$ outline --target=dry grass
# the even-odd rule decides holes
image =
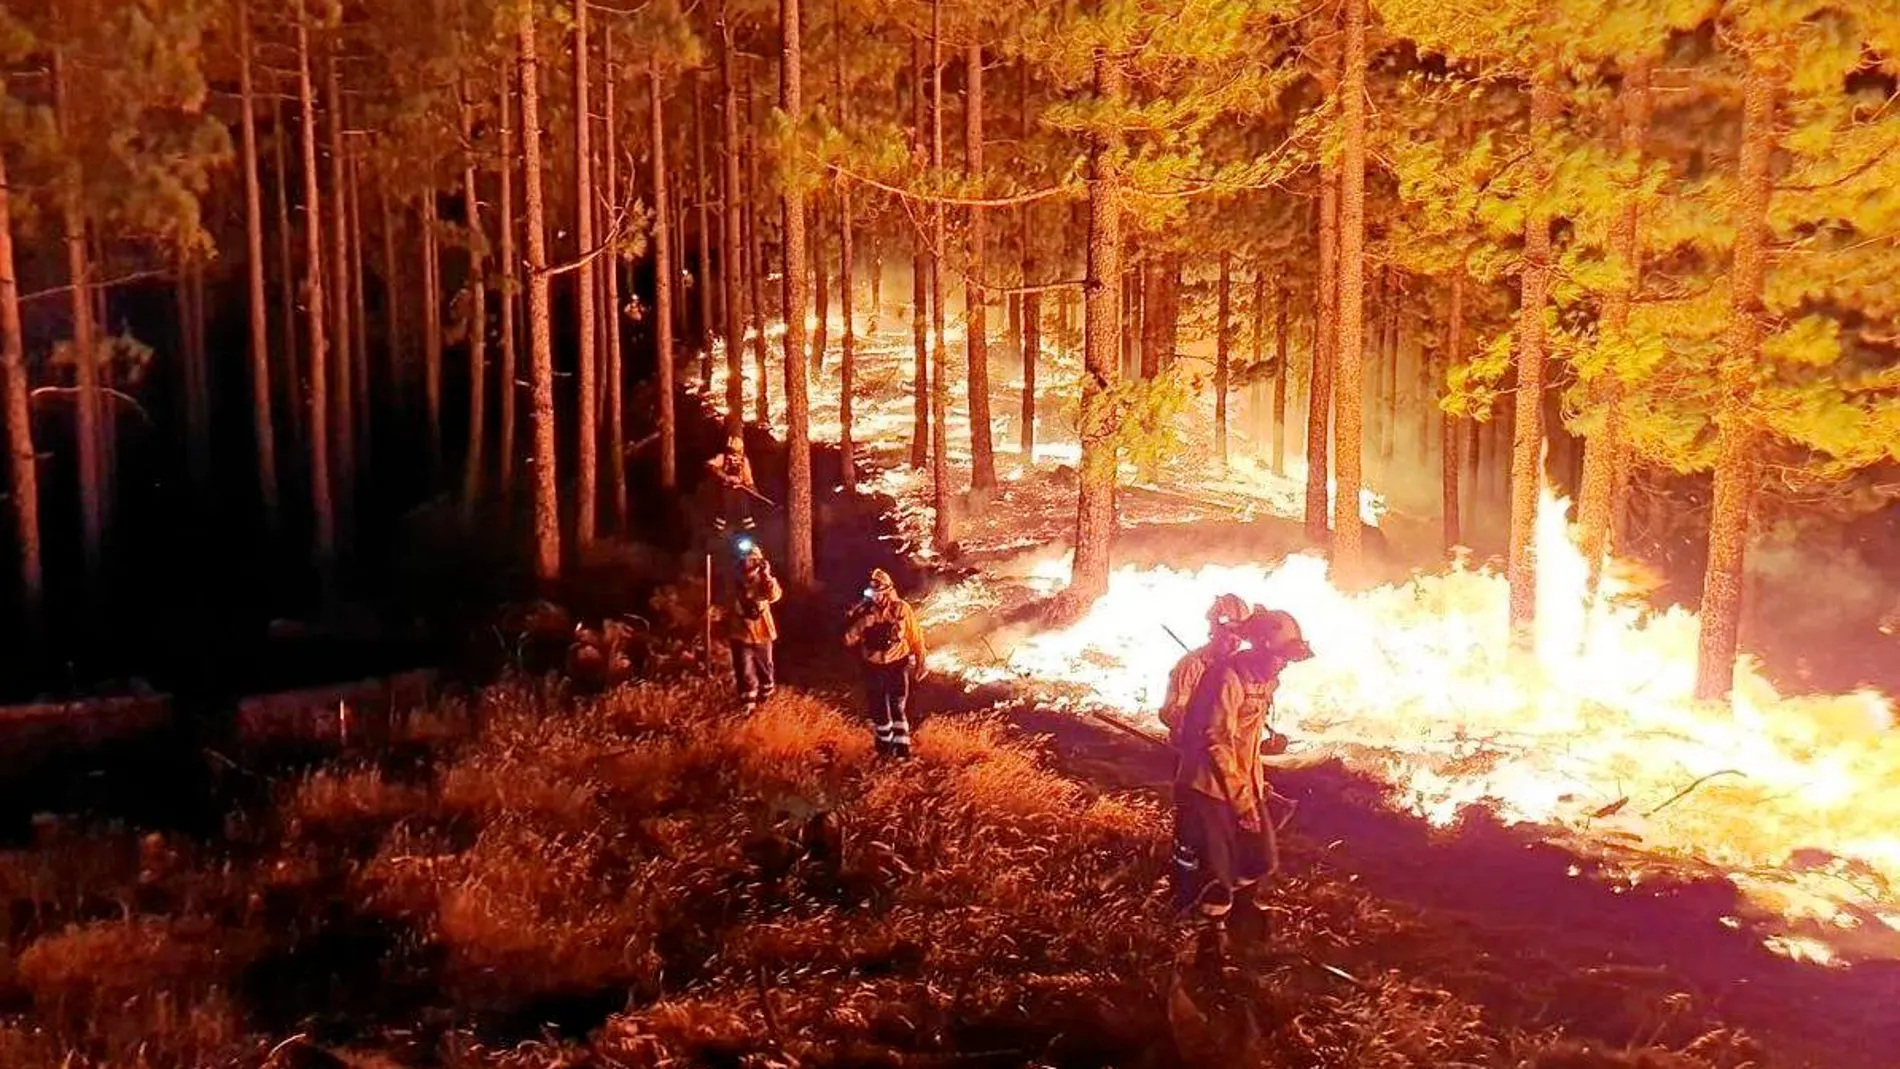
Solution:
[[[1232,977],[1193,968],[1164,900],[1167,816],[1152,798],[1101,792],[1053,773],[1036,746],[999,720],[936,720],[919,733],[916,762],[893,768],[874,759],[868,730],[816,698],[787,692],[744,720],[730,716],[720,687],[687,682],[637,684],[579,703],[543,683],[506,684],[412,722],[405,742],[426,745],[434,760],[399,777],[369,764],[326,767],[284,786],[241,841],[188,848],[117,835],[57,836],[64,845],[0,856],[0,888],[17,920],[0,972],[0,1066],[264,1067],[265,1053],[298,1033],[345,1066],[443,1065],[471,1069],[581,1065],[1114,1065],[1727,1067],[1760,1053],[1729,1037],[1642,1055],[1569,1045],[1537,1021],[1535,1003],[1496,998],[1426,926],[1347,887],[1305,878],[1285,884],[1277,943]]]

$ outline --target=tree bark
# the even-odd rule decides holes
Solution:
[[[1139,322],[1128,324],[1137,327],[1140,347],[1138,369],[1140,378],[1151,381],[1161,373],[1166,347],[1164,337],[1167,314],[1167,275],[1165,265],[1160,257],[1151,255],[1138,270],[1137,293],[1131,293],[1126,315],[1131,318],[1139,317]],[[1137,331],[1128,331],[1127,342],[1137,337]]]
[[[1228,428],[1228,403],[1230,368],[1230,350],[1232,330],[1231,271],[1231,253],[1223,250],[1219,258],[1217,312],[1216,361],[1214,380],[1215,398],[1216,450],[1218,463],[1224,471],[1229,463]]]
[[[331,189],[329,226],[332,330],[336,351],[330,365],[331,410],[335,490],[339,529],[346,546],[351,544],[355,518],[357,470],[355,452],[349,250],[348,245],[343,111],[338,42],[332,39],[326,49],[325,121],[329,155],[328,166]]]
[[[365,275],[368,267],[361,207],[360,153],[352,147],[346,154],[348,227],[353,339],[353,407],[355,434],[355,452],[360,470],[374,475],[371,398],[373,394],[368,351],[368,324]]]
[[[309,346],[308,425],[310,450],[310,477],[315,529],[314,557],[325,599],[333,596],[336,531],[329,453],[327,348],[321,193],[319,180],[314,90],[310,66],[308,19],[304,0],[295,0],[305,224],[306,331]]]
[[[1399,321],[1400,283],[1396,271],[1389,266],[1384,270],[1386,299],[1380,311],[1380,334],[1377,341],[1377,352],[1384,361],[1382,402],[1383,406],[1378,445],[1381,473],[1388,479],[1394,478],[1392,471],[1399,425],[1401,362]]]
[[[1335,577],[1350,582],[1360,579],[1363,569],[1360,509],[1362,428],[1362,360],[1364,349],[1364,280],[1366,123],[1365,106],[1366,68],[1366,0],[1346,0],[1345,18],[1344,71],[1340,91],[1343,130],[1339,207],[1339,253],[1337,370],[1334,386],[1336,471],[1334,480],[1332,564]]]
[[[810,590],[815,582],[813,550],[813,506],[805,312],[808,305],[808,262],[805,195],[793,175],[798,165],[788,160],[782,170],[781,207],[783,272],[782,301],[786,326],[783,347],[788,458],[786,578],[793,589]],[[795,132],[803,123],[801,15],[799,0],[780,0],[781,39],[780,108]]]
[[[1277,474],[1285,474],[1285,446],[1288,435],[1288,383],[1290,376],[1288,361],[1288,306],[1291,296],[1285,288],[1276,286],[1275,364],[1276,370],[1273,387],[1272,415],[1273,423],[1272,470]]]
[[[746,165],[745,224],[747,254],[747,273],[751,310],[751,339],[757,383],[755,399],[755,419],[763,426],[770,426],[770,367],[766,326],[769,316],[764,287],[766,264],[764,253],[763,219],[760,202],[764,194],[757,137],[758,120],[756,115],[752,71],[748,68],[744,88],[743,112],[745,117],[744,150]]]
[[[674,281],[677,277],[668,250],[667,221],[662,213],[656,220],[658,231],[655,236],[656,314],[656,363],[659,409],[660,486],[663,491],[673,491],[677,485],[677,423],[675,403],[672,315]],[[662,72],[659,59],[655,57],[649,62],[650,134],[652,142],[652,182],[656,201],[664,201],[667,190]],[[706,268],[704,225],[705,216],[702,198],[701,211],[701,272]],[[701,315],[706,315],[707,307],[702,286]]]
[[[1020,448],[1023,465],[1033,466],[1035,462],[1037,378],[1041,346],[1042,293],[1032,291],[1022,294],[1023,337]],[[1034,286],[1039,275],[1033,244],[1033,203],[1020,206],[1021,217],[1022,277],[1025,286]]]
[[[854,288],[855,284],[853,203],[848,181],[841,178],[836,186],[839,212],[840,262],[839,285],[842,321],[840,384],[840,448],[841,480],[846,493],[855,493],[857,476],[853,425],[854,411],[856,332],[854,313]],[[840,128],[849,129],[849,99],[845,77],[844,23],[842,0],[833,0],[834,33],[839,43],[834,49],[834,87]]]
[[[1542,485],[1543,409],[1545,374],[1545,320],[1551,256],[1551,218],[1546,210],[1532,210],[1525,223],[1517,345],[1517,379],[1510,490],[1510,521],[1507,557],[1512,641],[1527,649],[1535,640],[1536,578],[1535,535],[1536,513]],[[1548,143],[1560,109],[1556,88],[1541,74],[1531,85],[1532,189],[1546,188],[1553,170]]]
[[[466,223],[470,237],[468,275],[470,321],[468,328],[468,423],[462,486],[462,505],[464,521],[472,522],[482,493],[485,453],[485,384],[486,266],[481,250],[482,228],[475,137],[474,104],[465,79],[461,89],[461,129],[463,139],[468,148],[464,158],[463,193]]]
[[[37,471],[29,402],[30,386],[24,355],[24,341],[11,226],[10,186],[4,156],[0,152],[0,383],[3,387],[13,522],[18,557],[17,570],[21,599],[22,633],[37,638],[41,628],[44,591]]]
[[[532,408],[534,420],[533,464],[535,469],[534,517],[536,578],[546,586],[559,576],[561,559],[552,356],[552,329],[542,181],[541,127],[535,21],[532,4],[521,4],[517,22],[521,103],[529,322],[531,340]]]
[[[932,255],[931,286],[932,347],[931,376],[931,463],[934,507],[933,542],[940,553],[947,553],[955,540],[950,510],[952,497],[947,452],[947,410],[948,406],[947,353],[943,299],[942,265],[946,249],[946,211],[941,199],[933,204],[931,238]],[[945,165],[943,122],[941,0],[932,0],[931,59],[931,137],[930,164],[933,180],[941,182]]]
[[[625,441],[626,428],[625,373],[620,286],[623,261],[615,252],[604,256],[601,277],[601,331],[604,341],[608,492],[615,531],[629,533],[631,520]],[[661,406],[671,407],[671,340],[674,332],[671,266],[673,262],[671,204],[665,179],[665,110],[657,70],[649,65],[651,156],[659,172],[654,185],[654,240],[656,340],[656,365],[663,369]],[[614,38],[611,26],[601,34],[604,110],[602,161],[604,170],[603,225],[611,229],[613,216],[608,206],[623,203],[618,163],[620,141],[618,129],[617,87],[620,75],[613,51]],[[663,461],[672,443],[665,424],[660,429]]]
[[[725,320],[726,392],[726,419],[728,435],[740,434],[744,420],[744,384],[743,361],[744,332],[743,283],[743,224],[741,182],[741,149],[736,66],[739,60],[734,44],[727,1],[721,0],[716,25],[721,37],[722,138],[725,216],[722,232],[721,274]]]
[[[419,205],[423,260],[421,285],[424,325],[423,353],[425,388],[427,454],[431,489],[440,485],[443,471],[442,386],[443,330],[441,316],[441,296],[440,241],[437,223],[434,193],[426,191]]]
[[[1250,353],[1253,385],[1249,386],[1249,422],[1257,441],[1267,433],[1261,409],[1262,393],[1259,382],[1259,376],[1265,360],[1266,285],[1264,275],[1257,264],[1252,273],[1250,316]],[[1275,378],[1280,376],[1276,369]]]
[[[994,451],[989,378],[989,345],[986,310],[987,295],[977,281],[984,273],[986,233],[984,209],[972,207],[969,214],[969,266],[965,297],[966,315],[967,388],[971,430],[973,488],[980,496],[994,490],[997,484]],[[983,57],[981,44],[971,44],[965,47],[966,75],[965,146],[968,176],[975,187],[980,189],[984,175],[983,143],[984,129],[982,65]]]
[[[1058,608],[1066,615],[1078,615],[1107,590],[1115,525],[1115,495],[1118,463],[1113,412],[1109,408],[1109,395],[1116,385],[1120,327],[1121,233],[1123,148],[1118,132],[1099,129],[1091,134],[1088,150],[1088,238],[1085,292],[1084,355],[1080,428],[1082,453],[1078,484],[1076,544],[1071,581]],[[1123,102],[1123,76],[1106,50],[1098,47],[1093,58],[1094,97],[1111,110]]]
[[[281,356],[277,378],[281,382],[283,411],[287,420],[288,444],[293,450],[302,448],[305,440],[302,400],[303,393],[299,371],[299,341],[297,323],[298,291],[293,249],[294,239],[289,202],[290,174],[286,144],[289,128],[279,95],[272,96],[274,179],[279,279],[277,293],[281,315]]]
[[[596,320],[598,293],[594,264],[589,257],[595,247],[593,170],[591,150],[591,131],[588,3],[575,4],[573,53],[575,133],[575,184],[578,250],[581,261],[576,273],[577,341],[577,460],[575,513],[575,546],[582,553],[593,543],[597,528],[599,461],[599,430],[596,418],[597,407]]]
[[[1447,412],[1441,416],[1441,490],[1442,550],[1448,557],[1463,540],[1460,525],[1460,421]],[[1464,319],[1464,273],[1462,269],[1454,269],[1449,286],[1449,303],[1447,333],[1440,369],[1442,383],[1450,368],[1457,367],[1463,357],[1465,324]]]
[[[930,280],[934,272],[934,261],[919,227],[913,229],[913,307],[912,322],[914,357],[913,380],[913,433],[910,458],[911,466],[917,470],[925,467],[930,456],[931,418],[929,379],[929,320]],[[927,160],[925,136],[925,81],[926,53],[920,37],[913,40],[912,155],[915,165],[922,166]]]
[[[1333,394],[1334,351],[1338,343],[1336,305],[1338,293],[1337,253],[1338,207],[1338,173],[1336,167],[1321,166],[1316,334],[1309,391],[1306,448],[1307,472],[1304,521],[1307,540],[1322,545],[1329,541],[1330,519],[1328,463],[1328,444]]]
[[[1722,391],[1715,417],[1718,453],[1715,471],[1706,568],[1702,593],[1695,697],[1711,701],[1726,699],[1732,688],[1742,609],[1747,542],[1760,469],[1759,442],[1763,436],[1751,407],[1754,375],[1760,365],[1769,234],[1768,211],[1774,183],[1771,167],[1777,140],[1775,129],[1779,74],[1761,57],[1751,56],[1743,81],[1743,123],[1733,220],[1735,236],[1730,271],[1730,312],[1719,375]]]
[[[252,380],[253,426],[260,499],[264,509],[267,529],[274,537],[281,527],[271,386],[271,359],[267,315],[263,212],[256,124],[255,86],[253,81],[250,0],[241,0],[237,5],[240,77],[240,121],[247,246],[248,319]]]
[[[711,339],[716,333],[715,289],[711,263],[710,218],[705,153],[703,90],[699,72],[692,74],[693,99],[692,130],[694,197],[696,202],[697,224],[695,233],[697,274],[695,285],[699,318],[699,366],[702,385],[709,387],[712,375],[711,358]]]
[[[1642,262],[1638,240],[1639,210],[1638,190],[1650,115],[1648,63],[1639,61],[1626,70],[1617,101],[1619,141],[1625,165],[1632,168],[1632,183],[1610,231],[1610,254],[1626,274],[1605,300],[1600,336],[1608,343],[1619,344],[1626,338],[1632,301],[1641,279]],[[1586,442],[1578,505],[1579,544],[1588,566],[1588,590],[1595,595],[1606,556],[1622,549],[1612,541],[1613,515],[1618,509],[1617,469],[1626,466],[1621,390],[1616,368],[1607,368],[1589,392],[1604,421],[1599,434]]]
[[[826,224],[825,213],[817,196],[809,202],[808,238],[810,247],[810,264],[814,314],[809,351],[809,366],[811,374],[816,375],[822,372],[825,353],[829,342],[830,284],[828,265],[829,258],[825,240]]]
[[[96,595],[101,575],[103,536],[108,510],[103,484],[106,458],[102,456],[104,440],[97,344],[95,337],[85,214],[77,174],[58,193],[70,288],[72,341],[77,399],[77,447],[80,487],[82,563],[88,591]],[[64,57],[56,49],[52,57],[55,121],[62,140],[72,137]]]
[[[514,142],[515,64],[504,62],[500,65],[501,83],[497,99],[499,126],[498,260],[500,356],[497,389],[499,413],[498,442],[498,487],[505,503],[513,500],[516,453],[516,390],[517,360],[516,309],[519,302],[515,242],[514,176],[516,148]]]

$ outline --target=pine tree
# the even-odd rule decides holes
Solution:
[[[1362,426],[1361,406],[1365,271],[1366,69],[1366,0],[1346,0],[1344,12],[1344,71],[1339,92],[1342,130],[1338,234],[1338,339],[1334,352],[1334,462],[1332,564],[1335,575],[1350,581],[1361,578],[1363,566],[1360,510]]]
[[[328,348],[325,301],[321,192],[318,176],[316,106],[310,60],[310,18],[303,0],[295,0],[296,36],[301,133],[305,240],[304,244],[306,329],[309,347],[308,376],[309,475],[315,521],[314,553],[322,590],[327,598],[334,594],[336,545],[335,515],[331,487],[331,460],[329,451]]]
[[[578,551],[585,552],[594,540],[597,528],[599,462],[599,429],[597,423],[598,387],[595,343],[598,292],[594,264],[597,243],[594,228],[595,205],[591,143],[589,3],[582,0],[574,5],[572,57],[573,65],[575,151],[574,162],[578,252],[577,286],[577,431],[578,439],[575,505],[575,544]]]
[[[253,82],[250,0],[238,0],[237,8],[242,150],[247,250],[248,319],[252,385],[252,417],[259,487],[268,530],[275,536],[281,525],[271,384],[271,357],[268,333],[262,198],[256,125],[256,92]]]
[[[794,589],[810,589],[815,581],[812,541],[813,510],[805,318],[808,296],[805,198],[797,150],[797,133],[803,122],[801,15],[799,0],[780,0],[781,58],[780,106],[793,132],[780,183],[783,236],[783,306],[785,311],[784,360],[788,434],[787,553],[787,579]]]
[[[971,428],[972,468],[972,490],[980,497],[995,489],[997,481],[993,442],[989,374],[989,343],[985,304],[987,296],[980,282],[985,270],[985,208],[971,207],[968,222],[968,261],[965,303],[966,315],[967,391]],[[980,188],[984,177],[983,47],[974,42],[965,48],[965,143],[967,175],[972,184]]]
[[[552,354],[552,319],[542,180],[541,125],[535,13],[532,4],[523,2],[518,9],[517,32],[522,129],[529,323],[531,342],[531,405],[534,424],[533,462],[535,482],[534,493],[535,575],[543,584],[551,584],[560,574],[561,561]]]
[[[22,603],[22,634],[35,635],[40,627],[44,593],[39,510],[37,463],[29,405],[30,384],[24,354],[24,338],[15,263],[10,188],[4,152],[0,152],[0,385],[6,424],[13,525],[18,554],[18,573]],[[0,100],[5,96],[5,80],[0,77]]]

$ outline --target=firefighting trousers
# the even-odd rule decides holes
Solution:
[[[763,700],[772,696],[775,689],[775,669],[772,643],[755,644],[733,641],[729,643],[737,692],[740,700],[749,703]]]
[[[866,663],[864,667],[867,704],[879,752],[907,754],[910,747],[910,728],[908,710],[911,659],[907,657],[894,663],[882,665]]]
[[[1176,907],[1183,912],[1193,908],[1210,917],[1225,916],[1236,896],[1278,871],[1277,840],[1270,815],[1263,813],[1259,831],[1242,828],[1238,814],[1228,804],[1185,786],[1177,786],[1174,793],[1175,837],[1172,875]]]

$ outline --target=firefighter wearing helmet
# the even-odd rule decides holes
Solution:
[[[1261,746],[1281,672],[1289,665],[1313,656],[1295,620],[1287,613],[1256,608],[1232,628],[1241,648],[1212,664],[1190,697],[1183,718],[1173,733],[1178,759],[1175,786],[1177,904],[1193,913],[1217,953],[1225,950],[1228,917],[1237,907],[1266,925],[1261,883],[1279,868],[1275,830],[1265,804],[1270,793],[1264,774]]]
[[[862,666],[867,703],[878,755],[904,761],[910,758],[911,728],[909,717],[910,684],[925,675],[926,644],[913,608],[898,595],[892,577],[882,569],[873,569],[862,599],[850,611],[843,643],[857,654]]]
[[[1248,614],[1247,604],[1237,595],[1226,593],[1217,597],[1208,610],[1209,642],[1204,646],[1186,653],[1171,669],[1166,694],[1158,715],[1172,738],[1180,723],[1192,694],[1211,665],[1234,652],[1241,645],[1233,630]]]
[[[742,435],[735,433],[728,437],[724,451],[707,462],[707,472],[718,496],[714,524],[717,530],[744,530],[752,528],[751,500],[757,491],[751,466],[747,457]]]

